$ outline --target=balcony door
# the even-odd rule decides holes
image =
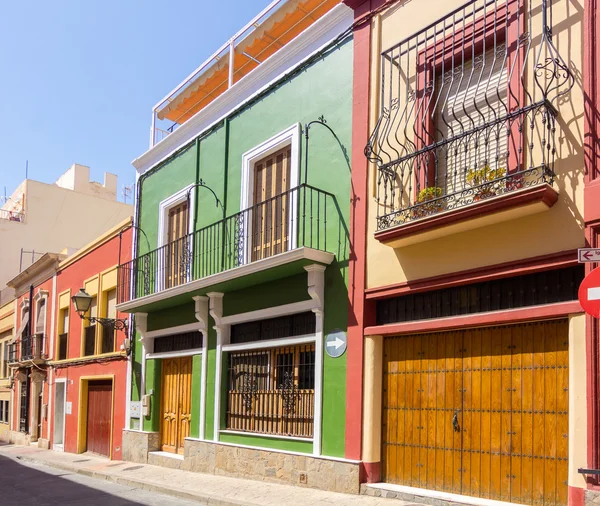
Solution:
[[[166,264],[165,277],[165,288],[177,286],[186,282],[187,278],[188,244],[187,245],[188,227],[188,203],[185,201],[168,209],[167,220],[167,239],[165,255]]]
[[[289,145],[256,162],[254,169],[254,186],[252,220],[252,238],[251,261],[257,261],[287,251],[290,243],[290,194],[286,193],[290,188],[290,173],[291,147]]]

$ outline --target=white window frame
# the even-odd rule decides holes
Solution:
[[[47,336],[46,337],[47,322],[49,309],[49,293],[45,290],[39,290],[34,297],[35,305],[35,322],[33,325],[33,330],[32,335],[36,335],[37,325],[37,321],[39,310],[42,300],[46,301],[45,302],[45,306],[44,323],[43,321],[44,328],[42,340],[41,350],[41,354],[45,355],[46,342]],[[31,320],[31,313],[30,315],[30,322]]]
[[[266,157],[288,146],[291,148],[290,165],[290,189],[296,188],[299,184],[300,176],[300,146],[301,124],[298,122],[246,152],[242,156],[242,171],[240,207],[241,212],[252,207],[254,191],[254,176],[255,164]],[[289,251],[296,248],[297,225],[296,212],[296,200],[291,193],[290,199],[289,228],[290,234]],[[252,246],[251,241],[252,234],[247,232],[243,237],[243,257],[242,266],[250,262]],[[252,220],[251,212],[247,212],[246,226],[251,226]]]
[[[188,211],[188,234],[191,234],[194,230],[193,210],[195,206],[195,192],[189,191],[194,187],[194,183],[189,185],[160,202],[159,207],[158,238],[158,247],[160,248],[167,245],[168,241],[168,213],[170,209],[185,202],[187,199],[188,192],[190,192],[189,206]],[[164,272],[163,274],[164,261],[163,256],[159,254],[157,265],[157,272],[155,276],[156,292],[164,290]],[[191,281],[191,268],[188,277],[187,282]],[[191,248],[190,253],[193,259],[193,251]],[[194,245],[190,244],[190,248]]]

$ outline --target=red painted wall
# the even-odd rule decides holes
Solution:
[[[50,340],[52,324],[52,314],[55,309],[53,303],[54,303],[52,287],[53,283],[53,276],[39,284],[34,286],[33,294],[34,302],[30,304],[30,333],[34,334],[37,315],[35,297],[39,291],[48,291],[48,299],[46,305],[46,316],[45,335],[43,353],[50,358]],[[15,382],[13,387],[12,416],[12,421],[11,430],[15,431],[19,431],[19,391],[18,382]],[[16,321],[16,330],[20,329],[22,322],[22,313],[21,304],[25,301],[29,299],[29,289],[26,292],[17,298]],[[39,436],[43,438],[47,438],[48,419],[47,417],[42,420],[42,432]],[[48,403],[48,381],[45,381],[42,401],[43,405]],[[30,399],[30,415],[34,407],[34,403],[38,401],[31,394]]]
[[[73,453],[77,453],[80,382],[81,377],[106,376],[114,376],[113,386],[112,459],[121,459],[121,444],[125,418],[127,381],[127,358],[121,357],[107,361],[95,360],[54,369],[53,384],[58,379],[66,379],[66,402],[71,402],[71,414],[65,414],[64,451]],[[132,228],[122,233],[120,248],[118,235],[97,247],[63,269],[57,276],[57,295],[69,289],[72,296],[84,285],[84,281],[123,262],[130,260],[131,254]],[[73,359],[81,356],[82,323],[71,304],[70,308],[68,336],[68,358]],[[53,402],[49,415],[51,434],[51,446],[54,441],[54,417],[55,407]],[[124,331],[118,331],[115,336],[117,349],[127,336]],[[117,313],[117,318],[127,318],[127,314]],[[58,321],[58,309],[54,309],[56,313],[55,317]]]

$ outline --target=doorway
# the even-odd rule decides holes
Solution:
[[[60,449],[64,448],[64,433],[65,411],[66,389],[66,382],[62,381],[55,383],[54,414],[53,446]]]
[[[190,435],[191,400],[192,356],[178,358],[164,359],[162,364],[161,405],[161,442],[162,450],[173,453],[183,454],[185,438]]]
[[[87,406],[87,441],[86,450],[90,452],[109,457],[111,456],[110,447],[112,423],[112,380],[98,380],[96,381],[89,381],[88,385]]]

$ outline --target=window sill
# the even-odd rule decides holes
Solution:
[[[311,437],[307,437],[287,436],[283,435],[267,434],[255,432],[249,432],[225,429],[218,432],[221,434],[228,434],[242,436],[250,436],[259,438],[263,438],[283,440],[292,440],[305,442],[312,443],[315,439]]]
[[[458,233],[483,227],[549,210],[558,201],[558,192],[548,184],[543,184],[468,205],[464,207],[447,211],[388,229],[382,230],[375,233],[375,239],[394,248],[400,248],[424,242]]]
[[[67,366],[74,363],[86,362],[90,362],[95,361],[99,359],[113,359],[126,358],[127,356],[125,352],[114,352],[110,353],[97,355],[86,356],[61,360],[49,361],[48,364],[52,366]]]

